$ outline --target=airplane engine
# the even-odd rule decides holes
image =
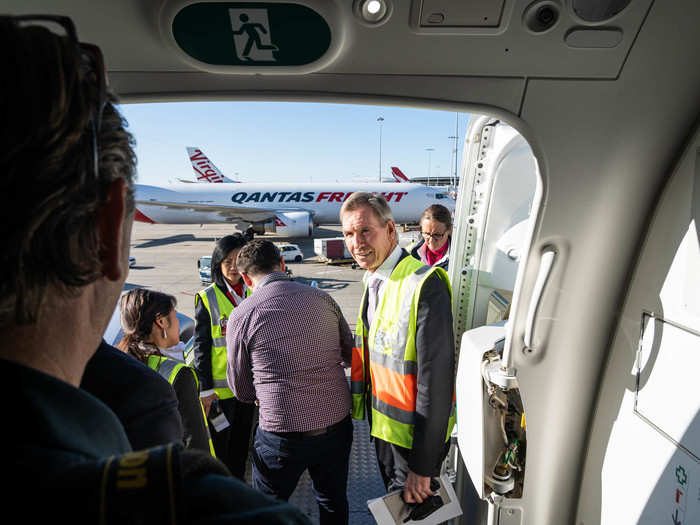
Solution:
[[[313,222],[311,214],[307,212],[287,212],[278,214],[275,220],[265,223],[265,232],[273,233],[284,236],[291,237],[308,237],[312,236],[313,230]]]

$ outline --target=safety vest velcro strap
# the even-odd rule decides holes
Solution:
[[[354,343],[356,347],[361,348],[363,343],[363,335],[361,334],[355,333],[354,336]]]
[[[403,409],[390,405],[373,395],[372,398],[372,408],[394,420],[404,424],[413,425],[415,422],[415,412],[413,411],[401,410]]]
[[[370,351],[370,359],[372,364],[378,364],[395,372],[404,375],[410,374],[417,375],[417,363],[414,361],[407,361],[394,358],[392,355],[373,351]]]
[[[226,338],[224,337],[215,337],[217,338],[213,338],[213,346],[216,347],[225,347],[226,345]]]

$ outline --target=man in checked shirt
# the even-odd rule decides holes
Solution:
[[[252,479],[254,488],[283,500],[288,500],[303,472],[308,469],[318,501],[321,524],[347,524],[349,511],[346,492],[349,458],[354,430],[350,419],[351,399],[344,368],[350,366],[353,342],[353,335],[337,304],[326,292],[288,279],[279,249],[269,241],[255,240],[242,247],[237,259],[237,268],[253,294],[233,311],[227,324],[228,382],[237,399],[243,402],[259,402],[259,425],[255,436]]]

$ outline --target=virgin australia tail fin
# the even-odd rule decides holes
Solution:
[[[223,175],[223,174],[198,147],[187,147],[187,152],[198,182],[219,183],[232,183],[239,182],[230,179]]]

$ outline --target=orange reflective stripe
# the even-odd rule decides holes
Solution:
[[[362,348],[353,347],[352,350],[351,373],[351,381],[357,381],[362,382],[364,378],[363,369]]]
[[[417,379],[415,374],[410,374],[402,375],[373,361],[370,371],[372,379],[372,391],[374,396],[381,401],[391,406],[399,408],[406,411],[415,411],[417,388]]]

